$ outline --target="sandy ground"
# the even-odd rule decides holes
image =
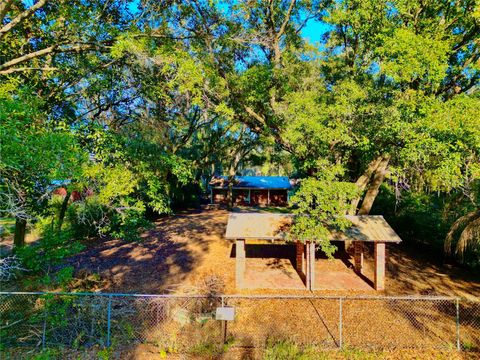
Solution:
[[[308,291],[302,289],[294,269],[294,246],[270,245],[247,246],[247,278],[250,283],[263,284],[273,287],[288,279],[293,289],[252,289],[236,290],[235,285],[235,245],[224,238],[228,213],[223,210],[204,210],[167,217],[157,221],[154,228],[142,234],[143,241],[131,242],[102,239],[89,243],[87,249],[68,260],[78,273],[99,273],[102,279],[96,290],[107,292],[136,293],[203,293],[208,288],[224,294],[286,294],[309,295]],[[386,292],[375,292],[370,284],[373,274],[372,249],[366,248],[365,261],[365,279],[356,278],[350,259],[340,255],[335,260],[328,260],[318,254],[316,273],[327,290],[315,290],[316,295],[444,295],[477,298],[480,293],[480,278],[462,269],[445,265],[424,251],[402,245],[389,245],[388,253]],[[323,349],[334,349],[339,347],[339,305],[337,299],[271,299],[265,300],[239,298],[226,301],[236,309],[235,321],[229,324],[227,334],[235,340],[235,345],[219,358],[259,358],[261,349],[268,339],[287,339],[299,344],[314,344]],[[385,301],[375,300],[343,300],[343,342],[348,346],[364,348],[370,344],[380,348],[416,347],[455,348],[455,307],[453,302],[437,303],[419,301],[415,303],[398,300]],[[371,353],[373,357],[354,357],[345,353],[328,350],[320,359],[366,358],[379,359],[448,359],[473,358],[474,353],[412,351]],[[138,307],[137,325],[144,338],[152,336],[167,343],[172,340],[168,326],[179,327],[174,318],[147,326],[151,309],[154,305]],[[462,321],[462,346],[480,344],[478,322],[465,317]],[[139,346],[122,353],[121,358],[144,359],[162,358],[159,347]],[[466,309],[462,307],[461,312],[470,311],[471,317],[479,318],[478,308]],[[208,328],[199,327],[198,340],[202,340]],[[219,323],[207,323],[219,328],[211,336],[221,336]],[[341,289],[359,283],[355,290]],[[180,355],[176,358],[199,358],[195,356]],[[124,307],[113,307],[123,314]],[[187,332],[190,344],[195,339]]]
[[[171,216],[157,221],[154,229],[142,234],[143,241],[130,243],[119,240],[100,240],[96,243],[90,243],[88,249],[68,260],[76,269],[99,273],[104,280],[102,287],[98,290],[113,292],[140,293],[193,292],[204,285],[205,279],[213,277],[224,283],[224,292],[228,294],[239,293],[307,293],[307,290],[260,290],[250,289],[238,291],[235,288],[235,245],[224,238],[228,216],[228,212],[223,210],[206,210]],[[359,293],[395,295],[439,295],[460,296],[470,298],[480,296],[480,276],[450,265],[443,265],[429,254],[423,251],[402,245],[388,245],[386,291],[382,293],[374,292],[367,280],[373,278],[373,268],[372,249],[366,249],[365,264],[366,285],[364,289],[355,291],[341,289],[340,281],[327,290],[317,290],[316,293],[349,295]],[[281,255],[282,259],[277,260],[268,257],[272,251],[268,251],[262,255],[262,249],[251,248],[252,258],[247,259],[253,266],[247,268],[247,277],[262,279],[263,275],[255,276],[251,272],[254,267],[268,269],[271,273],[284,274],[292,279],[293,258],[295,253]],[[355,276],[344,260],[338,258],[334,260],[318,259],[316,265],[318,277],[337,272],[343,276]],[[292,283],[297,287],[298,281],[294,279]]]

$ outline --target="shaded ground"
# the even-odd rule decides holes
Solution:
[[[68,260],[78,270],[84,269],[99,273],[106,281],[100,290],[132,293],[195,292],[197,286],[201,286],[205,278],[213,275],[223,281],[226,293],[235,293],[235,253],[234,244],[224,239],[228,212],[223,210],[207,210],[164,218],[157,222],[155,228],[143,234],[143,241],[130,243],[119,240],[100,241],[90,244],[89,249]],[[390,245],[388,249],[386,294],[453,295],[472,297],[480,295],[480,280],[478,275],[468,273],[464,269],[443,265],[427,253],[402,245]],[[258,268],[268,272],[276,271],[292,279],[292,288],[298,284],[293,268],[293,255],[282,254],[278,260],[263,255],[256,250],[247,246],[248,268]],[[340,259],[333,260],[317,259],[317,280],[327,285],[332,273],[341,272],[347,277],[355,275],[349,265],[353,259]],[[367,248],[365,259],[365,276],[373,280],[373,268],[372,249]],[[370,284],[366,283],[365,289],[356,292],[375,294]],[[251,275],[252,279],[265,280],[264,274],[252,275],[251,271],[247,271],[247,277]],[[315,292],[351,294],[351,291],[337,290]],[[258,292],[260,290],[244,290],[243,293]],[[337,288],[339,283],[332,285],[331,289]],[[279,293],[278,289],[266,292]]]
[[[157,293],[181,291],[194,291],[193,287],[198,285],[206,275],[218,275],[228,284],[234,284],[234,259],[230,258],[231,244],[222,240],[226,225],[228,213],[224,211],[212,210],[207,212],[198,212],[161,219],[156,224],[155,228],[142,234],[143,241],[130,243],[120,240],[99,241],[95,244],[91,244],[88,249],[68,260],[77,270],[86,270],[100,274],[105,281],[102,291],[133,293]]]

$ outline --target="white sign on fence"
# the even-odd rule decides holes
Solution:
[[[235,314],[234,307],[224,306],[222,307],[217,307],[216,310],[216,317],[215,315],[216,320],[231,321],[235,320],[234,319]]]

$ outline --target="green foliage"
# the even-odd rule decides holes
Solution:
[[[49,360],[56,359],[60,358],[62,354],[61,350],[53,348],[48,348],[44,350],[43,350],[32,357],[32,360]]]
[[[207,339],[199,343],[192,345],[187,351],[194,356],[199,356],[209,358],[217,358],[227,351],[230,345],[229,343],[225,344],[220,344],[217,340],[213,339],[211,340]]]
[[[332,353],[316,347],[302,347],[291,341],[268,341],[263,357],[264,360],[271,360],[275,359],[286,360],[327,360],[332,358]],[[382,352],[374,352],[370,351],[366,352],[358,349],[344,347],[342,350],[337,353],[345,359],[360,360],[374,360],[382,357]]]
[[[291,202],[295,207],[293,211],[297,216],[291,230],[290,236],[294,239],[299,239],[303,241],[315,241],[326,254],[331,257],[337,248],[330,243],[330,231],[337,230],[343,230],[349,226],[349,221],[343,217],[349,207],[350,201],[356,196],[358,191],[355,185],[348,182],[338,181],[338,177],[341,173],[341,169],[327,165],[325,162],[322,171],[315,177],[311,177],[303,179],[298,190],[291,199]]]
[[[52,222],[51,218],[42,218],[35,224],[35,232],[39,234],[39,239],[33,243],[26,246],[15,249],[15,253],[18,257],[21,263],[27,277],[24,282],[26,286],[34,289],[41,288],[61,288],[66,289],[73,278],[74,269],[70,266],[62,266],[65,259],[83,250],[85,246],[74,237],[74,233],[71,228],[60,231],[52,228]]]
[[[127,241],[132,241],[139,240],[139,232],[148,229],[152,227],[152,224],[147,220],[144,217],[143,211],[139,211],[138,209],[132,209],[132,208],[125,211],[120,217],[118,224],[114,224],[113,229],[117,229],[111,232],[111,236],[123,239]]]
[[[296,344],[289,342],[283,341],[285,342],[279,342],[268,345],[262,358],[265,360],[281,359],[283,360],[304,359],[308,359],[303,356],[302,352]]]
[[[38,272],[42,271],[47,272],[51,268],[60,264],[63,259],[76,253],[82,250],[84,247],[81,243],[72,239],[73,237],[71,231],[66,231],[58,232],[51,229],[45,229],[42,233],[40,238],[36,244],[17,249],[17,254],[21,260],[24,267],[33,272]]]
[[[377,53],[383,59],[381,71],[388,76],[391,76],[395,82],[403,82],[410,83],[414,81],[424,80],[428,78],[431,87],[434,84],[436,89],[445,76],[448,66],[447,61],[451,44],[446,40],[432,38],[415,33],[412,29],[401,29],[395,29],[394,34],[381,36],[383,45],[377,49]]]
[[[98,359],[101,360],[108,360],[112,358],[113,356],[113,350],[111,347],[109,348],[102,349],[97,352]]]
[[[264,352],[262,359],[267,360],[272,360],[276,359],[283,360],[327,360],[332,356],[318,348],[312,347],[302,347],[293,342],[289,341],[269,341]]]
[[[109,205],[131,194],[137,186],[136,178],[132,172],[120,166],[106,166],[101,163],[84,166],[82,175],[86,184],[90,185],[95,193],[95,196],[99,203],[105,205]]]
[[[453,229],[453,225],[465,214],[469,214],[477,209],[470,200],[464,198],[462,193],[454,192],[449,194],[437,193],[432,194],[412,192],[404,192],[399,199],[395,193],[395,188],[389,185],[383,185],[372,211],[376,214],[382,214],[406,243],[416,246],[421,245],[434,251],[439,259],[443,259],[450,254],[455,253],[457,242],[460,235],[469,222],[465,222],[459,229]],[[462,259],[456,258],[463,261],[463,263],[473,268],[478,267],[478,246],[473,246],[468,246],[462,254]],[[452,228],[454,232],[449,245],[451,249],[445,255],[444,250],[445,239]],[[471,243],[475,245],[475,241]]]
[[[44,195],[49,191],[52,181],[56,179],[70,179],[78,175],[80,171],[80,165],[85,159],[85,154],[78,146],[73,136],[63,123],[50,123],[45,120],[45,115],[38,109],[40,105],[38,99],[28,97],[20,99],[0,99],[0,122],[2,126],[0,130],[0,142],[2,146],[2,160],[0,164],[0,191],[3,198],[12,197],[14,201],[2,201],[3,205],[1,210],[14,216],[21,215],[25,217],[33,217],[43,212],[48,198]]]
[[[13,234],[15,226],[15,220],[11,218],[0,218],[0,238],[5,238]]]

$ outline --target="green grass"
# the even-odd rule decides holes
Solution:
[[[0,218],[0,237],[5,237],[10,235],[14,233],[15,225],[15,219],[13,218]]]
[[[289,341],[282,341],[278,342],[267,344],[263,357],[263,360],[327,360],[332,359],[332,352],[325,351],[324,349],[318,348],[313,346],[301,347],[294,343]],[[336,354],[335,359],[368,360],[374,360],[382,357],[380,352],[367,352],[356,349],[347,349],[339,350]]]

